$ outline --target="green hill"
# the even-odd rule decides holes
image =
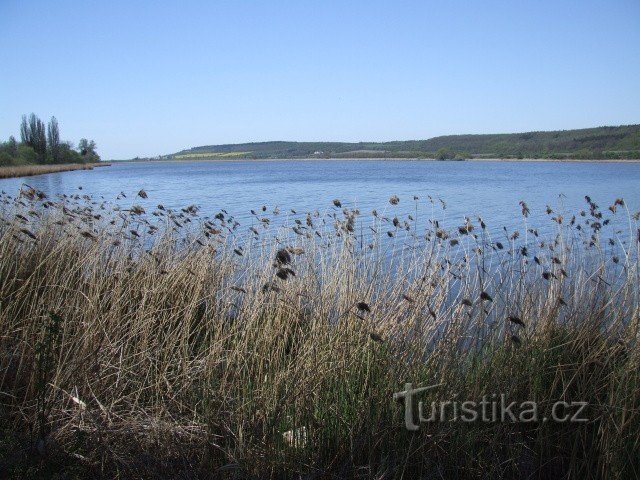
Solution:
[[[640,158],[640,125],[615,126],[573,130],[528,132],[511,134],[455,135],[435,137],[427,140],[346,143],[342,142],[293,142],[281,141],[220,145],[199,146],[163,157],[170,159],[239,158],[257,159],[276,158],[435,158],[443,159],[490,158],[622,159]]]

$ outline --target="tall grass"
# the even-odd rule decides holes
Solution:
[[[255,211],[255,227],[248,233],[223,211],[211,218],[201,216],[194,206],[177,212],[160,208],[147,215],[139,205],[125,210],[74,195],[53,199],[26,187],[16,199],[4,195],[0,236],[0,381],[5,460],[0,467],[13,474],[62,472],[109,477],[364,478],[637,478],[640,474],[640,413],[638,255],[637,221],[620,199],[605,214],[589,199],[585,216],[564,220],[553,214],[552,234],[543,239],[527,225],[528,208],[523,204],[523,233],[500,240],[478,220],[446,231],[435,217],[423,226],[414,218],[391,218],[399,200],[392,197],[389,214],[366,217],[336,201],[327,214],[294,215],[279,228],[268,226],[277,214]],[[504,394],[513,401],[535,400],[544,415],[557,400],[589,402],[586,423],[424,422],[416,433],[405,430],[403,405],[392,398],[409,381],[416,386],[439,385],[422,396],[425,402],[458,399],[479,400],[483,395]],[[629,219],[624,231],[604,220]]]
[[[25,177],[49,173],[53,173],[77,170],[91,170],[95,167],[100,166],[108,166],[109,164],[101,163],[103,164],[71,164],[49,165],[28,165],[6,166],[0,167],[0,179],[4,178]]]

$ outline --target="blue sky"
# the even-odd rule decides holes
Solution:
[[[0,138],[17,135],[21,114],[33,112],[44,118],[56,115],[63,138],[77,142],[82,136],[95,139],[103,159],[164,154],[197,145],[274,140],[378,141],[428,138],[442,134],[511,132],[640,123],[640,4],[639,0],[581,1],[312,1],[72,1],[0,0]]]

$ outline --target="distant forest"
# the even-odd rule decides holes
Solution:
[[[573,130],[533,132],[510,134],[456,135],[435,137],[427,140],[397,141],[377,143],[371,142],[350,143],[336,142],[292,142],[280,141],[253,143],[200,146],[161,157],[167,159],[245,158],[250,159],[287,158],[429,158],[433,159],[506,158],[519,159],[530,158],[569,159],[640,159],[640,125],[612,126]]]
[[[55,117],[51,118],[47,124],[32,112],[28,117],[23,114],[20,126],[20,142],[11,135],[6,142],[0,142],[0,166],[15,166],[41,164],[55,165],[60,164],[91,163],[101,161],[96,151],[96,142],[81,138],[76,149],[70,141],[61,141],[59,125]]]

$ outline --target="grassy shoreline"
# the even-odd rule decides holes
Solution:
[[[89,164],[71,164],[49,165],[30,165],[4,166],[0,167],[0,179],[32,176],[50,173],[54,173],[78,170],[91,170],[95,167],[99,167],[110,166],[110,163],[93,163]]]
[[[300,214],[286,229],[269,230],[276,211],[256,213],[256,229],[246,234],[225,211],[206,218],[193,206],[175,212],[162,208],[147,213],[135,204],[125,211],[83,196],[53,199],[26,187],[17,199],[2,196],[0,232],[0,396],[2,468],[14,475],[65,475],[138,478],[318,478],[631,478],[640,471],[637,447],[640,440],[640,310],[637,219],[621,199],[602,210],[589,199],[584,216],[564,220],[549,213],[557,234],[541,239],[527,225],[527,207],[523,204],[523,232],[493,239],[480,219],[446,231],[431,219],[425,236],[411,220],[393,212],[399,199],[391,197],[386,217],[372,216],[373,233],[364,239],[357,232],[364,215],[336,201],[328,214]],[[479,400],[485,395],[504,394],[512,401],[535,400],[546,417],[555,402],[587,400],[587,423],[424,422],[416,433],[405,429],[403,405],[392,398],[408,381],[417,386],[440,385],[422,397],[426,401]],[[620,233],[613,226],[616,215],[630,218],[628,231]],[[396,242],[400,250],[389,258],[385,241]]]

